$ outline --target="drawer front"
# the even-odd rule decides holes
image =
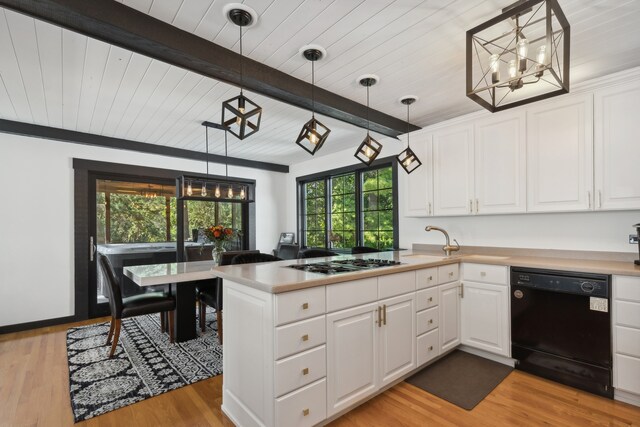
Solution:
[[[438,328],[417,338],[417,361],[418,367],[426,363],[439,355],[438,332]]]
[[[433,267],[435,268],[424,269],[416,271],[416,289],[423,289],[431,287],[437,285],[437,267]]]
[[[378,277],[378,295],[379,299],[387,298],[415,291],[416,287],[416,275],[414,270],[409,272],[405,272],[381,276]]]
[[[633,393],[640,394],[640,358],[629,357],[624,355],[616,354],[614,357],[614,371],[616,382],[616,388]]]
[[[616,325],[625,326],[636,328],[640,328],[640,303],[629,302],[625,301],[615,301],[614,314],[616,320],[615,321]]]
[[[276,396],[278,397],[325,377],[326,375],[326,345],[315,348],[279,361],[275,365],[275,384]]]
[[[486,283],[508,285],[508,268],[504,266],[482,264],[464,263],[462,267],[464,280]]]
[[[325,313],[325,285],[312,288],[276,294],[275,315],[276,326],[316,316]]]
[[[326,325],[325,316],[323,315],[315,318],[276,328],[276,346],[275,350],[276,356],[276,360],[320,345],[326,343]]]
[[[275,425],[279,427],[303,427],[312,426],[321,422],[326,418],[326,378],[318,381],[293,392],[280,398],[276,399],[275,410]]]
[[[458,280],[459,276],[459,264],[449,264],[451,265],[438,266],[438,284],[442,284],[452,282]]]
[[[425,289],[416,292],[416,311],[420,311],[437,306],[438,304],[438,295],[439,295],[437,286],[432,288]]]
[[[438,327],[438,306],[430,309],[419,312],[416,316],[417,322],[417,335],[421,335]]]
[[[327,313],[376,301],[378,298],[378,281],[376,277],[328,285],[326,287],[326,295]]]
[[[622,276],[613,276],[614,290],[614,294],[616,299],[621,299],[633,301],[640,302],[640,277]]]
[[[616,348],[613,350],[617,353],[621,353],[626,355],[640,358],[640,329],[626,328],[627,327],[615,326],[616,342]]]

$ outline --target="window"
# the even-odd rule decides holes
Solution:
[[[353,246],[367,246],[379,249],[395,248],[397,241],[396,170],[396,165],[387,159],[373,168],[351,167],[312,176],[298,178],[300,199],[299,203],[300,215],[299,228],[300,242],[303,247],[316,247],[329,248],[338,252],[348,252]]]

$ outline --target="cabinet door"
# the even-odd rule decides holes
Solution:
[[[422,163],[421,166],[408,175],[401,168],[399,173],[407,176],[404,180],[405,216],[414,217],[432,216],[433,212],[433,178],[432,155],[432,139],[431,135],[421,135],[411,135],[411,148]]]
[[[464,281],[461,302],[461,342],[466,345],[508,357],[510,353],[510,341],[508,307],[508,286]]]
[[[327,416],[329,417],[357,402],[376,391],[378,370],[377,341],[378,330],[377,317],[378,303],[373,303],[333,313],[327,315]]]
[[[638,113],[640,109],[640,80],[628,84],[616,86],[595,91],[595,161],[596,197],[595,204],[597,209],[640,209],[640,143],[638,143]]]
[[[380,336],[380,382],[379,387],[386,385],[414,369],[416,365],[415,292],[412,293],[380,301],[379,305],[383,306],[384,320],[383,325],[379,328]]]
[[[527,196],[527,210],[534,212],[571,211],[588,210],[592,208],[593,172],[593,125],[592,120],[593,100],[591,95],[554,98],[553,102],[544,103],[530,108],[527,113]]]
[[[474,173],[473,150],[473,129],[471,124],[465,124],[452,126],[436,131],[433,135],[434,207],[435,216],[454,215],[465,215],[473,213],[472,201],[473,197],[473,177]]]
[[[453,282],[448,284],[439,286],[439,320],[440,342],[441,354],[455,347],[460,344],[460,299],[459,295],[460,289],[460,282]]]
[[[503,113],[478,120],[474,127],[475,177],[475,193],[474,210],[476,214],[513,213],[526,212],[526,148],[525,115],[523,111],[515,113]]]

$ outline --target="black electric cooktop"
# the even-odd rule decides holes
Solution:
[[[329,275],[334,274],[353,272],[391,266],[399,265],[402,263],[394,260],[374,259],[361,259],[356,259],[334,260],[331,261],[305,264],[293,264],[286,267],[302,271]]]

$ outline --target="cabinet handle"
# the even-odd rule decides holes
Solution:
[[[433,319],[429,319],[428,324],[433,324]]]
[[[310,412],[311,411],[307,408],[305,408],[304,410],[303,408],[302,414],[303,412],[303,416],[308,416]]]
[[[602,206],[602,199],[601,190],[598,190],[598,208],[601,208]]]
[[[432,302],[433,301],[433,297],[429,297],[428,300],[428,302]]]
[[[310,335],[306,334],[302,336],[302,341],[307,341],[309,340],[309,336]]]
[[[471,198],[469,201],[469,213],[473,213],[473,201]]]
[[[433,276],[429,276],[428,279],[428,281],[432,281],[433,280]]]
[[[378,320],[376,322],[380,328],[382,325],[382,307],[380,306],[379,305],[377,309],[378,313]]]
[[[482,271],[483,272],[480,272],[481,277],[485,277],[486,276],[486,272]]]
[[[306,310],[307,309],[309,308],[309,304],[306,302],[302,304],[302,309]]]
[[[90,262],[93,262],[94,260],[94,255],[96,250],[96,246],[94,244],[94,237],[92,236],[90,236],[89,243],[89,253],[90,257],[89,258]]]
[[[302,371],[303,376],[304,375],[308,375],[309,371],[309,369],[308,368],[304,368]]]
[[[383,306],[383,317],[382,321],[385,326],[386,324],[386,307],[388,306],[384,305]]]
[[[454,273],[455,272],[449,272],[449,277],[453,277]]]
[[[434,350],[433,349],[433,346],[429,346],[428,349],[430,351]]]
[[[462,281],[460,284],[460,297],[463,298],[464,298],[464,285]]]
[[[476,207],[476,213],[480,212],[479,211],[479,199],[475,199]]]
[[[428,215],[431,215],[432,213],[432,206],[430,201],[428,204]]]

